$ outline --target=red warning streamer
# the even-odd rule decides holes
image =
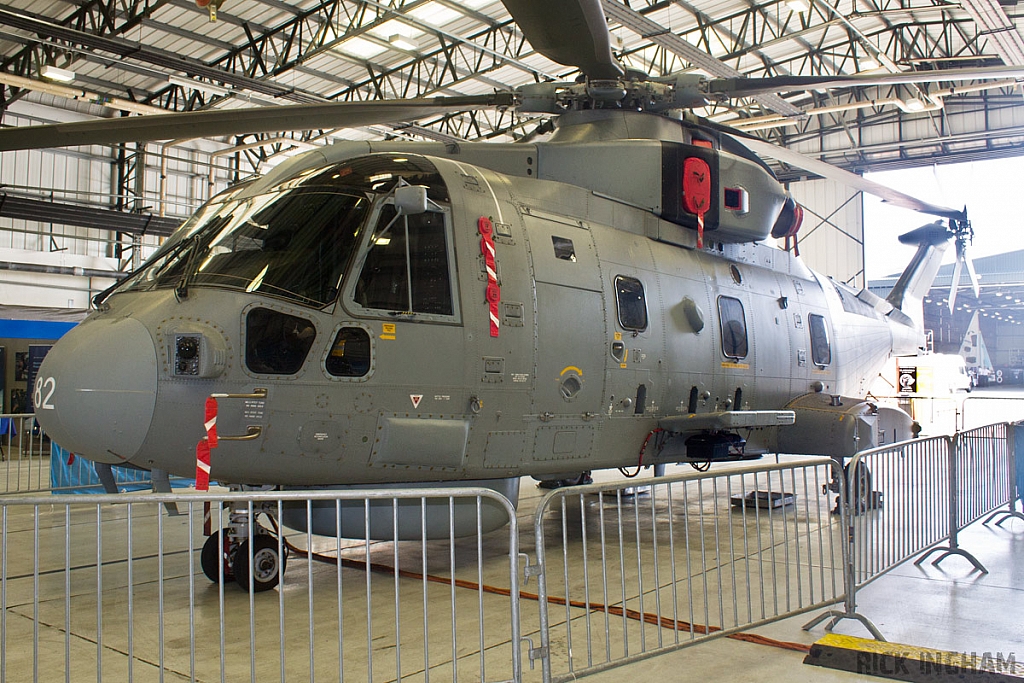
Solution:
[[[208,491],[209,487],[211,463],[211,450],[217,447],[218,441],[216,426],[218,405],[215,397],[207,397],[205,407],[205,419],[204,426],[207,434],[198,442],[196,449],[196,483],[195,487],[197,491]]]
[[[486,299],[489,305],[490,337],[498,337],[500,324],[498,312],[501,298],[499,285],[497,281],[496,270],[495,250],[493,238],[493,225],[489,218],[481,216],[478,221],[478,230],[481,237],[481,251],[484,257],[488,281],[486,289]]]

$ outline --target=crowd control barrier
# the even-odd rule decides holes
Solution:
[[[518,529],[514,509],[506,498],[486,488],[422,489],[407,492],[375,491],[281,493],[68,495],[55,497],[0,497],[0,603],[0,681],[140,680],[331,680],[436,680],[521,681],[519,636]],[[370,507],[391,511],[394,528],[410,513],[447,512],[448,537],[428,540],[424,521],[420,537],[399,542],[341,539],[294,532],[279,536],[265,516],[290,510],[309,519],[316,515],[369,519]],[[505,515],[509,523],[502,531],[456,538],[453,509],[468,506],[480,519],[495,514]],[[230,520],[245,527],[232,569],[255,567],[242,578],[231,576],[219,547],[220,533],[205,537],[203,528],[224,529]],[[275,591],[258,592],[257,585],[284,564],[284,580]],[[181,512],[175,517],[162,512],[171,503]],[[285,562],[273,565],[274,553]]]
[[[2,414],[0,418],[0,494],[47,491],[50,487],[49,476],[49,455],[50,441],[42,431],[33,414]]]
[[[830,458],[802,457],[769,464],[753,464],[710,472],[693,472],[635,482],[617,482],[557,489],[545,497],[535,515],[534,530],[537,561],[527,572],[538,577],[540,594],[540,647],[530,651],[531,660],[541,659],[545,681],[561,681],[684,646],[706,638],[727,635],[781,618],[825,606],[843,598],[842,530],[822,489],[832,480],[834,463]]]
[[[986,568],[969,550],[960,546],[958,535],[968,525],[987,515],[1024,518],[1015,508],[1014,449],[1011,443],[1016,427],[1002,422],[946,436],[912,440],[857,453],[845,467],[846,498],[843,517],[848,547],[846,553],[850,560],[844,576],[846,584],[843,610],[829,610],[804,626],[807,630],[830,618],[829,629],[843,619],[855,619],[864,624],[876,639],[884,640],[882,634],[856,607],[857,591],[903,562],[916,557],[914,564],[919,565],[937,553],[931,564],[936,565],[951,557],[959,556],[972,565],[971,571],[987,573]]]
[[[986,571],[957,535],[967,524],[1024,519],[1015,507],[1020,425],[996,424],[948,436],[912,440],[858,453],[842,466],[831,458],[798,456],[716,465],[716,469],[555,489],[541,499],[533,515],[534,559],[520,554],[519,525],[513,503],[492,489],[442,488],[376,491],[254,492],[0,496],[0,681],[157,678],[165,674],[196,680],[396,680],[563,681],[717,637],[751,637],[742,631],[790,616],[823,609],[805,628],[855,618],[879,640],[884,636],[857,607],[857,591],[903,562],[960,558],[964,571]],[[392,527],[400,542],[356,540],[278,528],[276,520],[323,533],[322,522],[335,516],[349,538],[354,525],[372,539]],[[25,447],[6,470],[26,487],[45,485]],[[247,545],[232,556],[247,572],[231,577],[217,540],[231,523],[229,538]],[[409,527],[407,514],[441,510],[447,526]],[[276,566],[267,559],[285,557],[284,583],[260,593]],[[454,510],[474,509],[477,523],[455,529]],[[44,442],[28,416],[19,416],[18,432]],[[10,432],[1,443],[10,454]]]

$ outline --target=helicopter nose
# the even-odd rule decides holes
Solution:
[[[42,427],[55,443],[70,451],[95,461],[116,464],[129,460],[138,453],[150,427],[155,408],[157,384],[157,362],[155,345],[145,325],[131,318],[105,319],[87,320],[71,330],[50,350],[40,368],[34,390],[35,415]]]

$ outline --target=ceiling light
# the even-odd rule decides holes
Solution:
[[[397,49],[408,51],[415,51],[418,47],[400,34],[393,34],[388,39],[390,44]]]
[[[40,73],[43,78],[64,83],[72,82],[75,78],[75,72],[49,65],[44,65],[41,69]]]
[[[906,101],[905,104],[907,110],[913,112],[918,112],[923,110],[925,106],[922,100],[915,97],[916,98],[911,98]]]
[[[807,0],[786,0],[786,6],[790,9],[795,12],[802,13],[808,11],[809,7]]]

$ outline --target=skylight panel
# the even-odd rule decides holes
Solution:
[[[386,41],[392,36],[396,35],[415,43],[417,39],[424,35],[423,31],[404,22],[395,19],[391,19],[376,27],[370,30],[370,33]]]
[[[337,48],[343,52],[364,59],[369,59],[384,52],[387,48],[377,43],[358,37],[353,37],[340,44]]]
[[[454,10],[434,2],[429,2],[408,12],[408,15],[426,23],[439,28],[465,16]]]

